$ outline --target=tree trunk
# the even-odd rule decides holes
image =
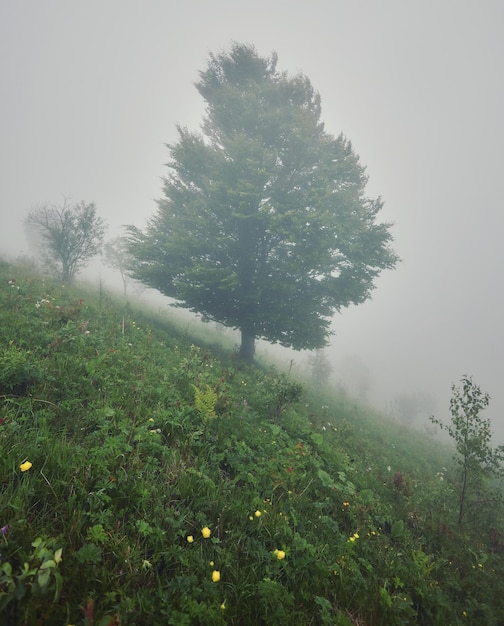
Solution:
[[[254,334],[247,330],[241,329],[241,343],[238,355],[239,358],[245,361],[250,363],[253,361],[255,352],[255,338]]]

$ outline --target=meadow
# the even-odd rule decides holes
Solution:
[[[367,626],[504,624],[504,517],[501,505],[475,510],[463,529],[456,525],[458,482],[450,447],[393,421],[327,388],[300,380],[272,365],[243,365],[209,328],[204,338],[192,336],[167,316],[157,316],[103,292],[61,285],[25,266],[0,262],[0,622],[4,626],[220,625]]]

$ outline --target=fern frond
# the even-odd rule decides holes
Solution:
[[[205,390],[200,389],[193,384],[192,385],[195,395],[195,407],[204,417],[216,417],[215,408],[218,398],[217,394],[211,386],[207,384],[205,386]]]

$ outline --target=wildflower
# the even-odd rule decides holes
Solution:
[[[1,534],[5,536],[7,533],[9,527],[7,524],[0,529]]]
[[[188,537],[187,535],[187,539],[186,537],[188,543],[190,543],[190,544],[194,542],[194,538],[193,535],[189,535]]]
[[[148,421],[149,422],[153,423],[155,421],[154,418],[149,418]]]
[[[286,469],[288,473],[292,473],[293,471],[292,467],[288,466],[290,467],[287,467]]]
[[[359,535],[356,531],[349,539],[350,542],[354,542],[355,540],[359,538]]]
[[[30,461],[26,461],[20,465],[20,470],[23,472],[27,471],[32,467],[32,463]]]
[[[214,561],[210,561],[209,564],[212,568],[214,565]]]
[[[262,514],[260,510],[256,510],[254,516],[255,514],[255,517],[259,518],[261,515]]]
[[[215,583],[220,581],[221,577],[220,571],[216,570],[215,569],[212,573],[212,581]]]
[[[226,606],[225,605],[225,600],[220,606],[221,609],[224,610],[225,610]]]
[[[343,502],[343,507],[345,507],[345,508],[349,506],[349,502],[345,502],[347,501]]]
[[[274,552],[278,560],[283,560],[285,557],[285,551],[276,549]]]
[[[202,536],[206,539],[207,538],[209,538],[211,534],[211,530],[207,527],[204,527],[201,531]]]
[[[250,521],[253,521],[253,516],[250,515],[249,518]]]

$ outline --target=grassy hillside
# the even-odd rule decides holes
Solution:
[[[0,271],[0,624],[99,625],[319,625],[502,624],[504,612],[502,516],[500,510],[460,533],[455,530],[456,494],[446,451],[418,434],[390,423],[327,391],[307,387],[274,369],[247,367],[184,334],[166,321],[155,320],[105,296],[70,289],[3,262]]]

